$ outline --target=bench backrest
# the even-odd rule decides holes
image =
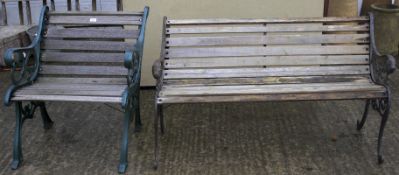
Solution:
[[[42,60],[40,75],[61,76],[79,75],[80,77],[91,76],[103,77],[112,76],[127,76],[127,69],[123,67],[124,53],[127,50],[133,50],[139,36],[142,31],[143,12],[132,13],[122,12],[49,12],[47,31],[45,32],[41,47],[42,51],[41,62]]]
[[[227,83],[250,81],[246,83],[257,83],[253,80],[242,80],[257,77],[328,76],[334,79],[351,76],[369,76],[369,17],[335,18],[329,17],[327,18],[273,19],[211,19],[175,20],[165,18],[164,24],[163,63],[164,68],[163,79],[168,80],[170,84],[198,83],[203,84],[212,84],[216,78]],[[189,80],[179,81],[183,79],[197,79]]]

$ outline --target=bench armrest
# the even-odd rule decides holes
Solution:
[[[385,85],[387,84],[389,75],[393,73],[396,69],[396,62],[395,57],[389,54],[381,54],[377,48],[375,39],[374,28],[374,17],[372,13],[369,13],[370,19],[370,48],[370,63],[371,73],[373,81],[377,83],[378,84]]]
[[[48,7],[44,6],[41,12],[40,19],[37,32],[32,42],[29,46],[20,48],[11,48],[6,51],[4,57],[4,61],[7,66],[11,67],[11,76],[12,84],[6,91],[4,99],[4,103],[6,106],[10,105],[13,92],[22,87],[33,83],[36,79],[39,73],[40,69],[40,45],[43,35],[45,26],[47,22],[48,17],[47,16],[48,11]]]

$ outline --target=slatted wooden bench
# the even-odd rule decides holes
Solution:
[[[157,81],[155,126],[155,167],[158,167],[158,126],[164,133],[163,110],[164,104],[186,103],[235,102],[270,101],[323,100],[334,100],[357,99],[366,101],[366,108],[362,119],[357,126],[360,131],[364,124],[370,104],[382,114],[382,120],[378,142],[378,161],[382,163],[381,142],[384,127],[388,117],[391,96],[387,82],[388,75],[395,70],[395,59],[390,55],[380,55],[375,46],[373,27],[373,15],[365,17],[337,18],[333,17],[323,18],[257,19],[194,19],[178,20],[165,18],[164,23],[162,52],[160,60],[156,61],[153,66],[153,73]]]
[[[125,172],[127,166],[129,126],[135,114],[135,129],[139,131],[141,124],[139,106],[139,96],[141,61],[142,57],[146,22],[149,11],[147,7],[141,12],[49,12],[46,6],[42,9],[37,33],[31,45],[25,48],[9,49],[5,55],[5,61],[7,65],[12,67],[12,84],[6,93],[4,100],[5,105],[10,105],[13,101],[16,106],[16,131],[14,139],[12,169],[18,168],[22,161],[21,130],[24,120],[32,118],[36,108],[39,107],[41,112],[45,129],[49,129],[53,123],[46,110],[44,101],[61,101],[114,103],[120,104],[124,111],[124,119],[119,168],[120,173]]]

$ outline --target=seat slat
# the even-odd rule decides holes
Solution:
[[[253,68],[217,69],[182,69],[164,70],[164,79],[174,79],[197,78],[211,78],[246,77],[254,77],[277,76],[307,76],[305,75],[313,76],[340,75],[344,75],[369,74],[369,65],[360,65],[358,66],[315,66],[281,67]]]
[[[282,55],[309,55],[332,54],[338,54],[342,55],[353,54],[368,54],[368,45],[342,45],[334,46],[330,45],[326,46],[318,46],[278,46],[256,47],[223,47],[201,48],[172,48],[166,49],[165,55],[167,58],[196,57],[203,57],[242,56],[247,56]]]
[[[247,26],[243,27],[237,26],[217,26],[219,27],[212,26],[208,27],[204,26],[187,27],[173,28],[166,28],[166,34],[194,34],[217,33],[261,33],[268,32],[266,33],[275,32],[355,32],[353,31],[360,32],[369,31],[369,24],[355,25],[299,25],[292,26],[294,25],[284,26],[278,25],[272,26],[274,25],[260,26]]]
[[[291,84],[312,83],[347,82],[363,82],[363,83],[371,81],[368,75],[361,76],[307,76],[285,77],[265,77],[243,78],[229,78],[207,79],[168,79],[163,82],[164,85],[173,86],[212,86],[235,85],[258,85],[281,84]]]
[[[24,90],[36,90],[40,89],[45,90],[57,89],[62,90],[83,90],[102,91],[107,91],[105,90],[113,91],[111,90],[118,91],[123,90],[128,86],[126,85],[108,85],[102,84],[104,85],[90,84],[68,84],[60,83],[62,84],[48,83],[35,83],[35,84],[21,88]]]
[[[47,30],[46,38],[83,38],[110,39],[136,39],[138,36],[139,32],[138,30],[118,29],[90,29],[68,28],[60,29],[53,27],[52,27]]]
[[[141,22],[142,17],[140,16],[133,16],[129,15],[123,16],[112,16],[96,15],[98,16],[92,15],[88,16],[84,15],[83,16],[77,15],[70,16],[56,15],[51,15],[49,19],[49,24],[64,25],[76,25],[74,24],[83,25],[139,25],[143,22]]]
[[[65,40],[59,40],[45,39],[42,43],[42,48],[44,49],[57,50],[84,50],[91,51],[89,50],[96,51],[124,51],[130,49],[132,49],[136,41],[123,42],[101,41],[87,41]]]
[[[42,61],[47,62],[102,62],[119,63],[123,62],[124,58],[124,53],[98,53],[78,52],[65,52],[51,51],[47,50],[42,53]]]
[[[90,90],[86,90],[68,89],[29,89],[24,90],[20,90],[15,92],[15,96],[34,95],[68,95],[75,96],[73,95],[82,96],[102,96],[119,97],[121,96],[124,90],[95,90],[97,91]]]
[[[127,79],[125,78],[80,78],[76,77],[72,78],[52,77],[39,77],[36,83],[43,84],[68,84],[86,84],[105,85],[127,85]]]
[[[92,102],[111,103],[121,103],[122,99],[122,97],[115,97],[95,96],[76,96],[56,95],[23,95],[21,96],[16,96],[11,99],[13,101],[61,101],[80,102]]]
[[[167,24],[172,25],[188,25],[209,24],[238,24],[259,23],[310,23],[315,22],[313,23],[328,22],[368,22],[369,18],[367,17],[327,17],[319,18],[321,17],[316,17],[314,18],[286,18],[264,19],[171,19],[167,20]]]
[[[81,16],[85,15],[90,16],[127,16],[131,15],[132,16],[142,16],[143,14],[143,12],[133,12],[119,11],[115,12],[107,11],[62,11],[50,11],[49,14],[51,16],[65,16],[63,15],[72,16]]]
[[[43,65],[41,66],[42,70],[41,69],[40,74],[49,75],[118,75],[123,76],[127,75],[128,72],[126,68],[121,66],[74,66],[54,65]]]
[[[387,96],[383,92],[375,91],[362,91],[360,92],[351,92],[317,93],[295,94],[270,94],[258,95],[260,94],[254,95],[238,95],[228,96],[224,95],[212,96],[176,96],[160,97],[156,99],[158,104],[166,103],[170,104],[171,103],[204,103],[227,102],[245,102],[268,101],[287,101],[310,100],[334,100],[357,99],[366,99],[383,98]]]
[[[185,68],[212,68],[235,67],[251,67],[274,66],[288,66],[315,65],[340,65],[365,64],[369,64],[369,55],[330,55],[326,56],[314,55],[308,56],[277,56],[255,57],[229,57],[207,58],[179,58],[169,59],[164,61],[164,67],[168,69]]]
[[[189,87],[185,86],[180,87],[178,86],[170,86],[164,85],[161,90],[159,94],[161,96],[178,96],[213,95],[236,95],[259,94],[281,94],[304,93],[316,93],[331,92],[366,91],[383,91],[386,89],[382,86],[378,85],[374,85],[368,82],[365,83],[361,82],[346,82],[342,83],[322,83],[300,84],[285,84],[263,85],[252,85],[230,86],[193,86]]]
[[[231,46],[238,45],[242,46],[249,45],[262,45],[267,44],[285,45],[296,44],[320,44],[343,43],[368,43],[369,34],[322,34],[324,35],[316,34],[298,34],[294,35],[279,35],[257,36],[224,36],[202,37],[182,37],[166,38],[166,46]]]

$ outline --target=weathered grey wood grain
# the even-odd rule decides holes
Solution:
[[[169,69],[182,68],[203,68],[244,67],[251,67],[274,66],[283,66],[324,65],[341,65],[364,64],[369,64],[369,55],[330,55],[326,56],[314,55],[307,56],[277,56],[255,57],[227,57],[205,58],[179,58],[169,59],[164,61],[164,67]]]
[[[330,45],[326,46],[279,46],[257,47],[223,47],[201,48],[172,48],[166,49],[166,53],[165,56],[169,58],[194,57],[206,57],[239,56],[248,56],[287,55],[309,55],[332,54],[338,54],[342,55],[353,54],[368,54],[368,45]]]
[[[239,77],[253,77],[276,76],[303,76],[307,75],[312,76],[321,75],[319,76],[334,75],[351,75],[368,74],[370,73],[368,65],[360,65],[356,66],[309,66],[287,67],[278,67],[256,68],[236,68],[214,69],[174,69],[164,70],[164,79],[174,79],[197,78],[216,78]]]
[[[113,29],[85,29],[71,28],[67,28],[61,29],[53,27],[50,27],[47,31],[45,37],[50,38],[84,38],[111,39],[137,39],[139,32],[138,30]]]
[[[73,96],[67,95],[69,96],[59,95],[23,95],[21,96],[16,96],[11,99],[13,101],[51,101],[78,102],[89,102],[108,103],[121,103],[122,98],[120,97],[115,97],[95,96]]]
[[[126,68],[121,66],[76,66],[56,65],[42,65],[41,68],[40,74],[49,75],[115,75],[126,76],[128,72]]]
[[[118,63],[122,63],[124,58],[124,53],[99,53],[79,52],[63,52],[53,51],[47,50],[49,51],[44,51],[42,54],[42,61],[49,62],[78,62],[76,63],[83,62],[103,62]]]
[[[114,52],[118,51],[122,52],[133,48],[136,41],[123,42],[115,41],[101,41],[73,40],[61,40],[49,39],[45,39],[42,43],[42,47],[43,49],[52,50],[78,50],[80,51],[85,50],[90,51],[88,50],[97,51],[114,51]]]
[[[102,15],[98,16],[81,16],[75,15],[71,16],[55,15],[51,15],[49,19],[49,23],[52,24],[58,24],[67,25],[71,24],[92,25],[137,25],[141,24],[141,16],[121,16],[123,15],[117,16],[106,16]]]
[[[274,32],[351,32],[356,31],[360,32],[369,31],[369,24],[355,25],[303,25],[299,24],[297,25],[290,25],[284,26],[278,25],[256,26],[201,26],[203,25],[197,26],[186,27],[172,28],[167,28],[166,31],[167,34],[183,34],[206,33],[251,33]]]
[[[280,45],[288,45],[297,44],[301,45],[310,44],[327,44],[338,43],[342,44],[349,43],[368,43],[369,34],[326,34],[322,35],[316,34],[311,35],[307,34],[303,34],[289,35],[286,34],[282,35],[277,35],[255,36],[219,36],[197,37],[175,37],[166,39],[167,46],[232,46],[237,45],[241,46],[250,45],[267,45],[271,44]]]
[[[127,81],[126,78],[115,78],[117,77],[111,78],[79,78],[75,77],[73,78],[53,77],[40,77],[37,82],[38,83],[43,84],[47,83],[54,84],[89,84],[104,85],[102,84],[109,85],[127,85]]]

